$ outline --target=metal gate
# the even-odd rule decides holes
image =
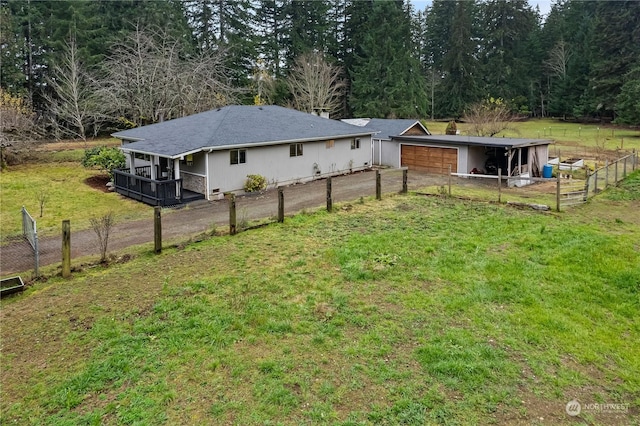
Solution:
[[[35,276],[38,277],[39,275],[39,256],[38,241],[36,221],[32,217],[25,208],[23,205],[22,210],[22,216],[23,236],[25,237],[32,247],[34,252],[34,262]]]

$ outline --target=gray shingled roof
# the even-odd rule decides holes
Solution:
[[[391,137],[400,135],[415,125],[419,121],[408,119],[380,119],[374,118],[369,121],[365,128],[381,132],[374,137],[381,139],[391,139]]]
[[[483,137],[456,135],[430,135],[428,136],[403,136],[393,137],[393,140],[409,142],[436,142],[457,145],[469,145],[482,146],[501,147],[510,149],[516,147],[520,147],[553,144],[552,140],[536,139],[492,137]]]
[[[362,136],[374,133],[372,130],[278,106],[247,106],[233,105],[185,117],[115,133],[111,136],[122,139],[136,141],[122,146],[125,150],[159,155],[173,158],[207,149],[225,149],[231,146],[235,147],[334,139],[334,138]]]
[[[419,121],[414,119],[396,119],[363,118],[359,119],[345,119],[344,122],[362,127],[368,130],[376,131],[377,133],[373,138],[380,139],[391,139],[391,137],[400,135],[415,125]],[[424,128],[427,130],[427,134],[429,134],[428,129]]]

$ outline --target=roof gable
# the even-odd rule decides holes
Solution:
[[[381,119],[375,118],[371,119],[367,118],[358,118],[356,119],[345,119],[344,122],[365,128],[376,132],[377,134],[374,138],[383,139],[390,139],[394,136],[407,135],[431,135],[427,128],[422,125],[419,120],[409,119]]]
[[[323,118],[298,111],[277,106],[249,106],[233,105],[185,117],[115,133],[112,136],[125,140],[135,141],[124,146],[126,150],[156,154],[169,157],[176,157],[189,153],[207,149],[223,149],[235,146],[246,146],[308,141],[367,135],[374,133],[371,129],[365,129],[335,120]]]

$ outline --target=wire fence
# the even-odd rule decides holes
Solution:
[[[604,166],[599,168],[592,172],[588,166],[581,164],[575,168],[566,168],[564,163],[558,164],[554,167],[555,177],[544,178],[522,175],[518,176],[488,175],[460,173],[450,173],[446,183],[442,185],[425,188],[426,194],[447,196],[528,206],[540,210],[552,210],[561,211],[566,208],[582,204],[592,197],[610,186],[618,183],[639,167],[638,153],[634,151],[629,154],[610,162],[606,161]]]
[[[622,180],[626,178],[628,174],[634,171],[638,168],[638,153],[634,152],[631,154],[627,155],[612,162],[606,161],[605,166],[599,168],[587,176],[585,184],[585,191],[586,193],[585,200],[589,197],[595,195],[609,187],[611,185],[615,185]]]

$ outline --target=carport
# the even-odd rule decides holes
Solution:
[[[480,137],[455,135],[430,135],[426,136],[398,136],[392,137],[392,143],[397,143],[399,147],[398,154],[398,165],[404,167],[415,170],[439,174],[445,174],[449,172],[449,164],[452,172],[498,175],[498,169],[502,169],[502,174],[509,177],[516,176],[524,176],[537,177],[541,176],[543,166],[548,162],[548,147],[553,141],[537,139]]]

